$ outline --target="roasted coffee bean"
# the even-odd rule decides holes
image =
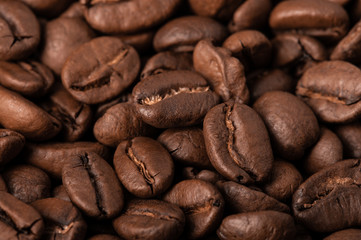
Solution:
[[[27,97],[37,98],[41,97],[46,94],[54,83],[54,77],[50,69],[49,69],[44,65],[36,61],[32,60],[28,61],[10,62],[0,61],[0,84],[5,87],[12,90],[17,92]]]
[[[35,13],[45,17],[52,17],[56,16],[62,12],[72,1],[70,0],[20,0],[22,1],[30,7]]]
[[[7,192],[8,191],[7,188],[6,184],[1,174],[0,175],[0,191],[4,191]]]
[[[144,52],[148,51],[152,48],[153,44],[153,39],[155,34],[155,30],[148,30],[143,32],[132,34],[124,35],[116,35],[117,37],[127,44],[131,45],[132,46],[139,52]]]
[[[81,0],[80,2],[86,5],[87,8],[84,14],[87,21],[92,28],[105,33],[131,33],[150,28],[159,24],[172,15],[177,8],[181,1],[182,0],[149,0],[122,1],[104,0],[106,1],[98,0]]]
[[[223,47],[229,49],[232,53],[232,55],[238,58],[245,67],[246,71],[252,68],[258,68],[267,67],[269,64],[271,59],[272,47],[271,43],[266,36],[262,33],[258,31],[252,30],[244,30],[235,33],[229,36],[223,43]]]
[[[293,34],[283,34],[279,35],[272,39],[273,55],[273,65],[277,67],[281,67],[286,68],[298,79],[305,71],[318,63],[327,59],[327,55],[326,50],[320,42],[314,38],[308,36]]]
[[[25,144],[25,137],[20,134],[14,131],[13,131],[6,129],[0,129],[0,168],[1,168],[14,158],[20,153],[23,148]]]
[[[224,206],[224,201],[222,196],[215,186],[210,183],[195,179],[193,180],[185,180],[180,182],[175,185],[164,195],[163,199],[168,202],[178,205],[182,209],[185,214],[186,220],[184,235],[185,239],[198,239],[207,235],[217,228],[222,218]]]
[[[219,181],[216,185],[222,194],[225,200],[226,208],[230,209],[232,213],[256,212],[257,211],[272,210],[282,212],[289,213],[290,211],[289,207],[264,193],[247,187],[243,185],[230,181]]]
[[[187,128],[178,128],[168,129],[163,132],[157,139],[169,152],[174,160],[184,165],[189,166],[194,166],[202,168],[213,168],[209,160],[206,150],[204,141],[203,132],[200,128],[194,127],[189,127]]]
[[[83,19],[79,18],[68,18],[64,17],[60,18],[57,18],[45,24],[44,31],[43,35],[44,41],[40,55],[41,61],[54,71],[56,74],[60,75],[63,66],[68,56],[75,50],[83,44],[89,41],[96,36],[95,34],[86,23]]]
[[[133,95],[137,109],[142,118],[142,120],[152,126],[159,128],[163,128],[180,127],[194,125],[200,123],[202,119],[210,108],[217,104],[219,99],[217,95],[211,91],[209,86],[205,79],[198,74],[190,71],[182,71],[171,71],[156,75],[151,76],[138,83],[133,89]]]
[[[361,180],[361,169],[360,160],[343,160],[319,171],[307,179],[298,189],[293,196],[293,201],[292,205],[295,218],[305,226],[313,231],[320,232],[332,232],[354,226],[361,226],[360,200],[361,192],[360,188]]]
[[[161,51],[170,50],[184,52],[193,51],[194,47],[197,43],[199,41],[203,39],[208,39],[212,40],[215,44],[220,43],[226,38],[227,34],[225,27],[216,21],[210,18],[203,17],[197,16],[187,16],[185,17],[177,18],[167,23],[162,27],[158,30],[154,38],[153,43],[154,49],[159,52]]]
[[[42,218],[40,214],[31,206],[19,200],[10,194],[0,190],[0,239],[18,239],[35,240],[40,238],[44,229],[44,223]]]
[[[180,52],[164,51],[166,52],[161,52],[151,57],[146,63],[142,71],[141,76],[141,80],[145,79],[151,75],[159,74],[166,71],[177,70],[186,70],[193,71],[193,63],[192,54],[185,52]]]
[[[360,140],[361,132],[361,123],[358,121],[351,123],[342,125],[338,125],[333,128],[340,139],[343,145],[344,155],[345,157],[350,158],[361,158],[361,144]]]
[[[238,239],[251,240],[261,240],[265,239],[272,240],[290,240],[295,238],[296,230],[293,219],[289,214],[273,211],[263,211],[259,212],[254,212],[231,215],[223,219],[222,223],[217,232],[218,237],[222,240],[234,240]]]
[[[302,176],[295,166],[285,161],[280,160],[279,158],[274,161],[273,167],[268,180],[262,187],[264,192],[270,196],[280,201],[288,203],[294,193],[303,181]]]
[[[325,127],[321,127],[320,132],[320,136],[318,142],[312,147],[307,155],[304,160],[303,166],[307,174],[311,175],[322,169],[339,161],[343,160],[343,148],[342,143],[335,133]]]
[[[50,139],[54,137],[60,131],[61,127],[61,123],[56,119],[50,115],[33,103],[16,93],[6,89],[0,86],[0,124],[6,128],[12,130],[16,131],[25,136],[27,139],[37,141],[42,141]]]
[[[178,239],[182,232],[185,224],[185,217],[183,212],[177,205],[158,200],[131,200],[124,209],[124,213],[117,218],[113,220],[113,225],[117,233],[124,239],[145,239],[149,240],[168,239]]]
[[[84,18],[84,13],[87,7],[79,2],[74,2],[58,17],[75,18]]]
[[[134,48],[124,43],[120,39],[113,37],[98,37],[82,45],[69,55],[62,69],[62,82],[65,88],[79,101],[90,104],[94,104],[106,101],[115,97],[128,87],[135,79],[138,73],[140,65],[139,57]]]
[[[92,116],[92,111],[88,105],[77,101],[68,93],[60,83],[56,83],[50,96],[44,101],[40,103],[41,107],[47,111],[50,114],[59,120],[63,126],[59,134],[59,137],[66,141],[73,142],[78,140],[85,134],[86,130],[90,127]]]
[[[277,69],[265,70],[261,70],[250,73],[247,77],[247,85],[249,89],[250,93],[252,103],[265,93],[272,91],[278,91],[293,92],[297,83],[297,82],[293,80],[291,76],[286,73],[286,72],[276,68]]]
[[[352,240],[359,240],[361,237],[361,230],[359,229],[347,229],[339,231],[338,231],[330,235],[323,239],[324,240],[345,240],[343,239]]]
[[[63,167],[62,174],[62,182],[72,202],[83,211],[86,215],[100,219],[108,219],[117,216],[123,208],[124,201],[122,188],[118,179],[114,171],[108,163],[98,155],[92,152],[84,152],[72,157],[68,164]]]
[[[197,179],[212,183],[213,184],[215,184],[219,181],[224,179],[218,172],[210,170],[204,169],[206,170],[197,170],[196,168],[192,167],[185,167],[182,172],[182,176],[185,180],[192,179]]]
[[[228,29],[232,32],[235,32],[246,29],[259,29],[265,27],[267,24],[268,16],[272,8],[272,0],[248,0],[243,2],[235,11],[232,19],[228,25]]]
[[[173,161],[167,150],[158,142],[150,138],[142,137],[137,137],[131,140],[121,142],[117,148],[114,157],[114,166],[118,177],[126,189],[134,195],[143,198],[148,198],[160,195],[162,193],[168,189],[172,182],[174,174],[174,166]]]
[[[64,185],[60,185],[58,186],[53,189],[52,196],[55,198],[60,199],[62,200],[71,202],[70,198],[69,197],[68,193],[67,193],[65,188]]]
[[[135,105],[131,103],[120,103],[111,107],[98,119],[94,125],[93,133],[96,139],[101,143],[108,146],[113,147],[117,147],[122,141],[131,139],[138,136],[144,136],[151,135],[154,131],[153,127],[150,126],[142,121],[135,108]]]
[[[242,103],[247,103],[249,99],[249,92],[246,84],[246,80],[243,65],[239,61],[239,60],[231,56],[231,52],[224,48],[214,47],[210,41],[206,40],[202,40],[197,43],[193,53],[193,61],[195,70],[199,72],[209,83],[215,92],[221,97],[223,101],[227,101],[232,98]]]
[[[358,118],[361,114],[361,86],[358,81],[361,77],[361,72],[359,68],[347,62],[341,61],[325,61],[307,70],[298,82],[296,91],[297,95],[301,96],[305,102],[309,105],[320,120],[329,123],[342,123],[349,122]]]
[[[272,11],[269,20],[270,27],[277,33],[288,32],[295,32],[304,35],[315,37],[327,42],[335,42],[341,39],[347,32],[349,22],[349,18],[346,11],[338,4],[327,1],[319,0],[298,0],[294,1],[281,1]]]
[[[34,144],[29,143],[25,145],[25,149],[21,155],[21,157],[25,162],[35,166],[43,170],[52,176],[58,179],[62,179],[62,170],[65,165],[71,162],[71,156],[78,155],[83,152],[93,152],[97,154],[103,158],[109,160],[110,158],[110,152],[108,148],[96,142],[75,142],[71,143],[56,143]]]
[[[120,240],[122,239],[117,236],[108,234],[97,234],[99,235],[95,235],[88,239],[89,240]]]
[[[0,37],[0,60],[18,60],[23,59],[29,56],[36,48],[40,40],[40,27],[35,15],[33,13],[28,7],[19,1],[7,0],[2,0],[0,3],[0,24],[1,28]]]
[[[42,216],[44,218],[45,226],[44,234],[42,235],[42,239],[46,240],[55,239],[78,240],[84,239],[86,232],[87,227],[86,223],[83,219],[78,209],[70,202],[54,198],[45,198],[47,199],[37,200],[31,204]]]
[[[230,19],[231,18],[233,13],[236,9],[242,2],[243,1],[233,0],[205,0],[201,1],[195,0],[188,0],[191,10],[196,14],[200,16],[209,17],[218,19],[222,21],[226,21]]]
[[[319,126],[316,117],[310,108],[303,102],[295,96],[287,92],[275,91],[264,93],[254,104],[253,107],[261,116],[269,132],[273,148],[280,156],[286,160],[292,161],[296,161],[302,158],[306,149],[314,144],[318,140],[319,134]]]
[[[205,143],[208,155],[212,164],[217,171],[227,179],[243,184],[247,184],[264,181],[272,168],[273,157],[270,140],[265,126],[262,120],[256,112],[248,106],[239,103],[227,102],[218,105],[210,110],[205,117],[203,125],[203,130],[205,139]]]
[[[23,165],[16,165],[5,170],[2,174],[5,181],[7,185],[8,192],[20,200],[26,203],[30,203],[35,201],[39,199],[50,197],[51,182],[50,179],[46,173],[40,169],[29,165],[21,164]]]

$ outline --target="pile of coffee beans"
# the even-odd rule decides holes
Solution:
[[[233,240],[309,240],[314,239],[337,240],[361,240],[361,69],[361,0],[78,0],[0,0],[0,240],[45,240],[49,239],[96,240],[144,239],[155,240]]]

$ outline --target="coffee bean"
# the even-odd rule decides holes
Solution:
[[[20,200],[26,203],[30,203],[35,201],[39,199],[50,197],[51,182],[50,179],[46,173],[40,169],[29,165],[21,164],[23,165],[16,165],[12,167],[6,169],[2,174],[5,181],[7,185],[8,192]]]
[[[206,149],[211,162],[215,169],[227,179],[243,184],[247,184],[251,183],[264,181],[271,170],[273,159],[272,151],[270,142],[266,127],[257,113],[249,107],[243,104],[227,102],[218,105],[210,110],[206,116],[203,125]]]
[[[190,71],[182,71],[171,71],[156,75],[151,76],[138,83],[133,89],[133,96],[136,103],[137,110],[142,118],[143,121],[154,127],[161,128],[180,127],[194,125],[200,123],[202,119],[210,108],[217,104],[219,99],[217,95],[211,91],[205,79],[198,74]]]
[[[359,199],[361,195],[360,186],[361,179],[360,170],[360,160],[345,160],[334,164],[319,171],[310,177],[303,183],[300,186],[293,196],[293,201],[292,205],[295,218],[306,227],[317,232],[331,232],[354,226],[360,226],[361,220],[359,211],[360,207],[360,203]]]
[[[0,129],[0,169],[4,166],[19,154],[24,146],[25,142],[25,137],[20,134],[14,131],[13,131],[6,129]]]
[[[42,235],[42,239],[60,239],[75,240],[84,239],[86,231],[87,226],[80,213],[78,209],[70,202],[54,198],[48,198],[44,199],[38,200],[31,204],[42,216],[44,218],[45,226],[44,234]]]
[[[359,140],[361,135],[361,122],[357,121],[352,123],[342,125],[338,125],[334,127],[335,132],[338,136],[342,143],[345,157],[354,158],[361,158],[361,144]],[[334,145],[333,144],[332,149],[337,149],[336,146],[338,145]]]
[[[81,0],[80,2],[86,5],[87,8],[84,14],[87,21],[92,28],[105,33],[130,33],[150,28],[161,23],[171,15],[177,8],[181,1],[179,0],[149,0],[121,1],[114,3],[114,1],[88,0]]]
[[[140,62],[138,55],[134,48],[124,43],[120,39],[113,37],[98,37],[82,45],[69,55],[63,67],[61,76],[64,87],[71,93],[73,97],[79,101],[90,104],[94,104],[106,101],[115,97],[129,86],[134,80],[138,73]]]
[[[185,224],[185,217],[183,212],[177,205],[157,200],[131,200],[124,209],[124,213],[113,221],[113,225],[118,234],[125,239],[145,239],[149,240],[166,239],[178,239],[182,232]]]
[[[259,212],[254,212],[231,215],[223,219],[222,223],[217,232],[218,237],[222,240],[236,239],[253,240],[261,240],[265,239],[274,240],[289,240],[295,238],[296,231],[293,219],[290,215],[284,213],[273,211],[263,211]]]
[[[24,161],[41,169],[48,173],[52,176],[60,180],[62,176],[62,170],[65,165],[71,162],[71,156],[78,155],[83,152],[93,152],[105,159],[110,159],[110,152],[108,148],[96,142],[74,142],[72,143],[56,143],[34,144],[26,144],[24,151],[21,157]]]
[[[231,56],[231,52],[224,48],[214,47],[210,41],[204,40],[200,40],[196,46],[193,53],[193,61],[195,70],[199,72],[209,83],[215,92],[221,97],[223,101],[227,101],[232,98],[243,103],[247,103],[249,99],[249,92],[246,84],[246,80],[243,65],[239,61],[239,60]]]
[[[19,200],[10,194],[0,190],[0,229],[3,231],[0,231],[0,239],[26,239],[33,240],[40,239],[44,229],[44,223],[42,218],[40,214],[31,206]]]
[[[210,183],[195,179],[193,180],[185,180],[180,182],[175,185],[164,195],[163,199],[168,202],[178,205],[182,209],[185,214],[186,220],[184,235],[186,239],[198,239],[207,235],[217,228],[222,218],[224,206],[224,201],[222,196],[215,186]]]
[[[195,0],[188,0],[191,10],[197,15],[201,16],[214,18],[218,19],[222,21],[226,21],[230,19],[231,18],[233,13],[236,9],[242,2],[243,1],[233,0],[205,0],[201,1]]]
[[[150,138],[142,137],[137,137],[131,140],[121,142],[117,148],[114,157],[114,166],[118,177],[126,189],[134,195],[143,198],[148,198],[160,195],[162,193],[168,189],[172,182],[174,174],[174,166],[173,161],[167,150],[158,142]]]
[[[132,46],[139,52],[144,52],[148,51],[152,48],[154,35],[155,35],[155,30],[150,29],[146,31],[132,34],[124,34],[118,35],[117,33],[116,37],[117,37],[127,44],[131,45]]]
[[[0,124],[6,128],[12,130],[16,131],[23,135],[27,138],[31,140],[38,141],[42,141],[47,140],[54,137],[60,131],[61,127],[61,123],[56,119],[50,115],[33,103],[16,93],[6,89],[0,86]]]
[[[0,84],[5,87],[27,97],[38,98],[43,96],[48,93],[50,89],[54,82],[54,77],[51,71],[44,65],[36,61],[31,60],[29,61],[7,62],[4,61],[0,62],[0,75],[3,77],[0,77]]]
[[[52,196],[55,198],[60,199],[62,200],[71,202],[70,198],[69,197],[68,193],[67,193],[65,188],[64,185],[60,185],[58,186],[53,189]]]
[[[168,50],[183,52],[193,51],[194,47],[197,43],[199,41],[203,39],[208,39],[212,40],[215,44],[222,42],[226,37],[227,32],[224,26],[219,23],[213,19],[204,17],[196,16],[187,16],[185,17],[177,18],[167,23],[162,27],[158,30],[154,38],[153,43],[154,48],[157,52]]]
[[[185,167],[182,172],[182,176],[185,180],[192,179],[197,179],[212,183],[212,184],[216,184],[219,181],[224,179],[218,172],[210,170],[204,169],[206,170],[199,170],[193,167]]]
[[[112,218],[118,215],[123,207],[124,201],[122,188],[118,180],[114,171],[108,163],[98,155],[92,152],[84,152],[73,157],[69,163],[65,165],[62,171],[62,182],[72,202],[83,211],[86,215],[100,219],[107,219]]]
[[[341,39],[346,34],[349,23],[349,19],[346,11],[339,4],[321,0],[298,0],[294,1],[284,1],[275,6],[270,15],[269,22],[271,28],[277,33],[288,32],[292,31],[303,35],[307,35],[318,38],[321,40],[328,42],[335,42]]]
[[[40,40],[40,27],[36,17],[28,7],[19,1],[7,0],[2,0],[0,3],[0,24],[1,28],[0,39],[0,60],[18,60],[23,59],[29,56],[36,48]]]
[[[343,150],[342,143],[335,133],[325,127],[321,127],[320,132],[320,136],[318,142],[310,149],[308,154],[305,157],[303,165],[305,170],[307,174],[311,175],[322,169],[339,161],[343,160]]]
[[[361,238],[361,230],[359,229],[346,229],[344,230],[338,231],[330,235],[323,239],[324,240],[341,240],[345,239],[352,240],[357,240]]]
[[[45,17],[54,17],[61,13],[71,2],[71,0],[21,0],[30,7],[35,13]]]
[[[194,127],[190,127],[188,128],[178,128],[168,129],[163,132],[157,139],[168,151],[171,155],[174,160],[184,165],[189,166],[194,166],[204,168],[212,168],[212,166],[207,155],[204,141],[203,132],[200,128]]]
[[[262,192],[254,190],[245,186],[236,183],[231,181],[219,181],[216,185],[222,194],[225,200],[226,208],[230,209],[232,213],[254,212],[258,211],[271,210],[288,213],[291,211],[288,206],[282,203]]]
[[[297,84],[296,94],[302,97],[305,102],[310,106],[320,120],[329,123],[342,123],[349,122],[358,118],[361,114],[361,88],[359,84],[359,80],[361,76],[361,72],[359,68],[347,62],[341,61],[325,61],[307,70]]]
[[[296,161],[302,158],[306,149],[314,144],[318,140],[319,134],[319,126],[316,117],[310,108],[303,102],[295,96],[286,92],[275,91],[271,92],[268,92],[263,95],[254,103],[253,107],[261,116],[265,123],[269,132],[273,147],[279,155],[286,160],[292,161]]]

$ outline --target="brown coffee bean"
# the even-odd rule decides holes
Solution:
[[[268,17],[270,12],[272,8],[272,0],[249,0],[247,1],[243,1],[241,5],[237,8],[233,15],[232,19],[228,25],[228,29],[232,32],[236,32],[241,30],[250,29],[259,29],[264,28],[267,24]]]
[[[202,168],[213,168],[209,160],[206,150],[204,141],[203,132],[200,128],[194,127],[189,127],[187,128],[178,128],[168,129],[163,132],[157,139],[168,151],[171,155],[174,160],[184,165],[189,166],[194,166]]]
[[[310,106],[321,121],[332,123],[342,123],[349,122],[358,118],[361,114],[361,86],[358,81],[361,77],[361,72],[359,68],[347,62],[341,61],[325,61],[307,70],[298,82],[296,91],[297,95],[301,96],[306,103]]]
[[[145,79],[151,75],[159,74],[166,71],[177,70],[186,70],[193,71],[193,64],[192,53],[182,52],[164,51],[166,52],[161,52],[154,55],[147,61],[141,73],[141,80]]]
[[[20,165],[16,165],[5,170],[2,174],[8,188],[8,192],[20,200],[26,203],[30,203],[35,201],[39,199],[50,197],[51,182],[50,179],[46,173],[40,169],[29,165],[22,164]]]
[[[322,169],[339,161],[343,160],[343,150],[342,143],[335,133],[324,127],[321,127],[320,132],[320,136],[318,142],[312,147],[307,155],[304,160],[303,166],[307,174],[311,175]]]
[[[225,200],[226,206],[232,213],[257,212],[256,211],[272,210],[282,212],[289,213],[290,211],[289,207],[264,193],[247,187],[237,183],[230,181],[219,181],[216,185],[222,194]]]
[[[27,97],[38,98],[43,96],[48,93],[50,89],[54,82],[54,77],[50,69],[49,69],[44,65],[38,62],[31,60],[27,61],[11,62],[0,61],[0,84],[5,87],[12,90],[17,92]]]
[[[328,42],[335,42],[341,39],[346,34],[349,23],[349,19],[346,11],[338,4],[321,0],[298,0],[294,1],[284,1],[279,3],[272,11],[269,20],[270,27],[277,33],[288,32],[296,32],[302,35],[306,35],[318,38],[321,40]]]
[[[16,198],[10,194],[0,190],[0,239],[22,239],[33,240],[40,239],[44,229],[44,223],[42,218],[40,214],[31,206],[24,203]]]
[[[25,136],[27,139],[37,141],[42,141],[50,139],[54,137],[60,131],[61,127],[61,123],[56,119],[37,106],[33,103],[16,93],[6,89],[0,86],[0,124],[6,128],[12,130],[16,131]]]
[[[0,25],[1,29],[0,36],[0,60],[18,60],[23,59],[30,55],[36,48],[40,40],[40,27],[35,15],[33,13],[27,6],[20,1],[6,0],[2,0],[0,3]]]
[[[23,148],[25,144],[25,137],[20,134],[14,131],[13,131],[6,129],[0,129],[0,168],[1,168],[14,158],[20,153]]]
[[[361,237],[361,230],[359,229],[346,229],[344,230],[338,231],[330,235],[325,238],[322,239],[325,240],[342,240],[346,239],[351,240],[359,240]]]
[[[273,160],[273,156],[270,142],[267,130],[262,120],[254,110],[243,104],[228,102],[216,106],[209,111],[206,116],[203,125],[203,130],[205,139],[205,143],[208,155],[212,164],[217,171],[227,179],[243,184],[247,184],[264,181],[271,169]]]
[[[153,75],[139,82],[133,89],[133,96],[136,103],[137,110],[142,118],[142,120],[152,126],[159,128],[181,127],[194,125],[200,123],[202,119],[210,108],[217,104],[219,99],[217,95],[211,91],[205,79],[198,74],[190,71],[171,71],[156,75]]]
[[[168,202],[178,205],[182,209],[185,214],[186,220],[184,235],[186,239],[198,239],[207,235],[216,229],[222,218],[224,206],[224,201],[222,196],[215,186],[210,183],[195,179],[193,180],[185,180],[180,182],[175,185],[164,195],[163,199]]]
[[[354,226],[359,226],[361,223],[360,202],[361,192],[360,188],[361,180],[361,169],[360,160],[345,160],[334,164],[321,170],[310,177],[303,183],[294,194],[292,206],[296,220],[313,231],[320,232],[332,232]]]
[[[273,167],[268,180],[262,187],[264,192],[270,196],[280,201],[285,202],[289,202],[293,194],[297,189],[303,181],[302,176],[295,166],[290,163],[280,160],[282,159],[278,159],[274,162]]]
[[[37,200],[31,204],[42,216],[44,218],[45,226],[44,234],[42,235],[42,239],[47,240],[56,239],[77,240],[84,239],[85,237],[87,227],[86,223],[83,219],[78,209],[70,202],[54,198],[45,198],[47,199]]]
[[[252,30],[244,30],[235,33],[229,36],[223,43],[223,47],[229,49],[232,53],[232,55],[238,58],[245,67],[246,71],[247,71],[253,68],[258,68],[267,67],[269,64],[271,59],[272,47],[271,43],[266,36],[262,33],[258,31]]]
[[[71,162],[71,156],[78,155],[83,152],[93,152],[105,159],[110,159],[110,150],[106,147],[96,142],[74,142],[72,143],[69,142],[65,143],[56,143],[34,144],[27,143],[21,157],[25,162],[35,166],[43,170],[52,176],[60,180],[62,176],[62,170],[65,165]]]
[[[218,173],[218,172],[210,170],[204,169],[206,170],[197,170],[196,168],[192,167],[184,167],[182,173],[182,177],[186,180],[193,179],[197,179],[212,183],[212,184],[216,184],[218,181],[223,180],[224,180],[223,176]]]
[[[181,1],[179,0],[146,0],[124,1],[118,1],[86,0],[80,0],[81,3],[86,4],[87,8],[84,14],[87,21],[93,29],[106,33],[131,33],[146,29],[158,25],[174,13]]]
[[[215,47],[212,44],[209,40],[202,40],[197,43],[193,53],[193,61],[195,70],[199,72],[209,83],[215,92],[221,97],[223,101],[227,101],[232,98],[243,103],[247,103],[249,99],[249,92],[246,84],[246,80],[243,65],[239,61],[239,60],[231,56],[231,52],[225,48]]]
[[[138,136],[145,136],[150,135],[154,133],[154,129],[150,126],[142,121],[137,112],[134,104],[130,103],[120,103],[111,107],[95,122],[93,132],[96,139],[101,143],[108,146],[113,147],[117,147],[122,141],[131,139]]]
[[[45,17],[53,17],[59,15],[71,2],[71,0],[21,0],[30,7],[35,13]]]
[[[219,23],[213,19],[204,17],[196,16],[187,16],[185,17],[177,18],[167,23],[162,27],[158,30],[154,38],[153,43],[154,49],[159,52],[161,51],[170,50],[184,52],[192,52],[197,42],[203,39],[209,39],[216,44],[221,43],[226,37],[227,31],[224,26]]]
[[[94,104],[106,101],[115,97],[128,87],[135,79],[138,73],[140,65],[139,57],[134,48],[124,43],[120,39],[113,37],[98,37],[82,45],[69,55],[63,67],[61,76],[64,87],[71,93],[73,97],[79,101],[90,104]]]
[[[85,152],[73,157],[69,163],[70,164],[65,165],[62,171],[62,182],[72,202],[78,207],[87,215],[99,219],[109,219],[118,215],[122,209],[124,204],[122,188],[118,180],[114,171],[108,163],[98,155],[92,152]]]
[[[292,161],[296,161],[302,158],[306,149],[314,144],[318,140],[319,134],[319,126],[316,117],[310,108],[303,102],[295,96],[287,92],[275,91],[264,93],[254,104],[253,107],[261,116],[269,132],[273,148],[280,156],[286,160]]]
[[[113,225],[117,233],[124,239],[145,239],[149,240],[168,239],[178,239],[182,232],[185,224],[185,217],[183,212],[177,205],[157,200],[131,200],[124,209],[124,213],[117,218],[113,220]]]
[[[63,66],[68,56],[75,50],[83,44],[89,41],[96,36],[95,34],[86,23],[83,19],[79,18],[67,18],[63,17],[61,18],[57,18],[45,24],[43,36],[44,41],[40,55],[41,61],[54,71],[56,74],[60,75]]]
[[[127,44],[131,45],[132,46],[139,52],[144,52],[148,51],[152,48],[153,44],[153,39],[155,34],[155,30],[147,30],[147,31],[131,34],[116,35],[116,37],[117,37]]]
[[[250,73],[247,77],[247,85],[249,89],[252,103],[255,101],[266,92],[275,91],[283,91],[292,93],[294,90],[297,82],[293,79],[286,72],[276,68],[276,69],[265,70],[261,70]]]
[[[218,19],[222,21],[226,21],[230,19],[231,18],[233,13],[236,9],[242,2],[243,1],[233,0],[205,0],[201,1],[195,0],[188,0],[191,10],[197,15],[201,16],[214,18]]]
[[[334,127],[335,133],[337,134],[341,141],[343,145],[344,152],[344,156],[350,158],[361,158],[361,145],[360,141],[361,131],[361,122],[357,121],[352,123],[342,125],[338,125]]]
[[[265,239],[272,240],[289,240],[295,238],[296,230],[293,219],[289,214],[273,211],[263,211],[259,212],[254,212],[231,215],[223,219],[222,223],[217,232],[218,237],[222,240],[234,240],[238,239],[251,240],[261,240]]]
[[[126,189],[134,195],[143,198],[148,198],[160,195],[162,193],[168,189],[172,182],[174,174],[174,166],[173,161],[167,150],[158,142],[150,138],[142,137],[137,137],[128,141],[124,141],[119,144],[114,155],[114,166],[118,177]]]
[[[58,17],[73,18],[84,18],[84,13],[86,10],[86,6],[84,5],[79,2],[74,2]]]
[[[69,197],[68,193],[67,193],[65,188],[64,185],[60,185],[56,187],[55,187],[52,192],[52,196],[55,198],[60,199],[62,200],[71,202],[70,198]]]

